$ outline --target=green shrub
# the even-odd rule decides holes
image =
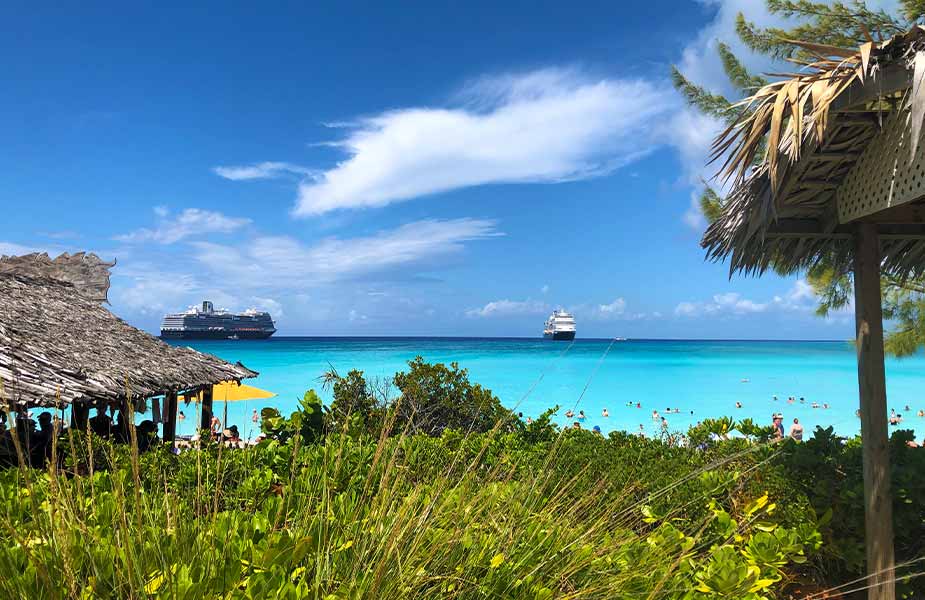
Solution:
[[[783,513],[762,489],[778,469],[743,439],[716,444],[706,451],[616,433],[606,438],[578,430],[559,431],[549,423],[514,431],[468,432],[444,427],[440,435],[375,437],[360,431],[318,433],[316,395],[307,393],[301,411],[265,424],[266,431],[279,437],[241,451],[210,443],[177,456],[163,447],[139,456],[121,448],[107,455],[106,470],[68,478],[53,470],[10,469],[0,472],[0,499],[5,507],[0,532],[0,596],[41,599],[65,596],[85,598],[161,597],[168,598],[555,598],[648,597],[685,599],[770,598],[800,579],[804,563],[818,551],[820,539],[810,520]]]

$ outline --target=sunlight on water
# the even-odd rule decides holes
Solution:
[[[783,412],[787,426],[797,416],[809,432],[817,425],[832,425],[841,435],[858,433],[855,350],[848,342],[617,341],[603,360],[610,340],[578,340],[569,350],[569,343],[527,339],[277,338],[264,341],[195,341],[177,342],[231,361],[240,361],[261,375],[248,383],[278,393],[277,397],[267,401],[228,403],[228,422],[251,434],[251,410],[272,404],[285,413],[292,410],[306,389],[315,388],[326,401],[331,393],[322,391],[318,377],[332,365],[342,374],[352,369],[362,369],[368,377],[387,377],[404,368],[406,361],[419,355],[432,362],[456,361],[470,372],[471,380],[491,389],[506,406],[534,417],[550,406],[560,405],[558,423],[567,424],[566,409],[584,410],[588,417],[581,426],[638,431],[641,424],[650,435],[659,429],[652,419],[652,410],[681,409],[679,414],[666,414],[671,430],[682,430],[704,418],[728,415],[738,419],[750,417],[760,424],[769,424],[772,412]],[[925,430],[925,421],[914,414],[925,407],[924,388],[925,356],[887,362],[888,405],[904,415],[903,427]],[[187,416],[178,433],[189,434],[194,429],[193,406],[185,408]],[[576,402],[599,362],[600,366],[578,406]],[[812,402],[831,405],[828,409],[811,409]],[[221,416],[225,407],[217,401],[214,412]],[[528,397],[521,400],[541,376],[542,380]],[[788,395],[797,397],[797,403],[787,404]],[[608,419],[600,416],[604,407],[610,411]]]

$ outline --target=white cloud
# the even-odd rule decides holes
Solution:
[[[187,208],[173,218],[165,207],[160,206],[153,208],[159,222],[155,229],[144,228],[113,238],[118,241],[134,243],[139,242],[151,241],[162,244],[171,244],[193,235],[212,233],[230,233],[250,223],[251,219],[230,217],[218,212],[194,208]]]
[[[173,311],[179,308],[194,295],[205,293],[202,287],[194,277],[188,274],[161,271],[155,268],[142,267],[134,269],[123,267],[113,273],[113,284],[110,296],[113,307],[126,308],[133,312],[144,315],[160,315],[168,311]]]
[[[38,252],[44,252],[46,250],[10,242],[4,242],[0,241],[0,256],[18,256]]]
[[[351,309],[348,314],[348,320],[352,322],[355,321],[364,321],[368,319],[367,315],[358,313],[355,309]]]
[[[792,70],[792,66],[777,64],[767,57],[750,51],[739,39],[735,29],[736,16],[742,11],[747,19],[760,27],[787,26],[788,20],[784,17],[770,14],[763,0],[701,0],[716,10],[715,18],[683,49],[678,65],[679,70],[693,83],[732,99],[740,98],[740,92],[734,89],[725,73],[717,50],[718,42],[724,42],[753,74]],[[708,164],[713,139],[722,129],[723,123],[718,119],[705,115],[690,107],[685,107],[666,122],[665,138],[677,149],[683,170],[682,181],[699,189],[703,180],[713,186],[723,188],[722,183],[714,179],[719,163]],[[700,234],[706,226],[695,193],[681,217],[683,223]],[[721,189],[721,194],[729,190]]]
[[[786,293],[773,296],[769,301],[757,301],[745,298],[735,292],[714,295],[711,300],[703,302],[684,301],[678,304],[674,312],[676,317],[718,317],[739,316],[756,313],[774,312],[799,312],[808,314],[815,310],[817,298],[811,286],[806,280],[801,278],[795,281],[793,285]]]
[[[226,179],[237,181],[278,178],[285,175],[314,176],[317,172],[311,169],[285,162],[265,161],[258,164],[238,166],[218,166],[213,168],[214,173]]]
[[[300,184],[296,215],[317,215],[337,209],[375,207],[448,190],[491,183],[552,182],[584,178],[610,171],[655,148],[650,124],[676,106],[677,101],[660,86],[643,80],[591,79],[571,70],[548,69],[517,76],[486,78],[471,84],[459,95],[467,103],[457,108],[431,107],[407,108],[386,112],[360,120],[338,145],[350,155],[346,160],[314,179]]]
[[[302,288],[415,266],[426,268],[439,258],[462,251],[464,242],[500,236],[495,221],[461,218],[450,220],[424,220],[410,223],[366,237],[344,238],[327,238],[313,245],[306,245],[296,239],[280,236],[254,238],[246,243],[234,246],[194,241],[195,258],[204,266],[238,285],[283,286],[293,288]]]
[[[283,308],[280,302],[271,298],[255,297],[250,298],[253,304],[253,307],[259,310],[263,310],[271,314],[274,319],[277,320],[281,318],[284,314]]]
[[[742,298],[739,293],[730,292],[728,293],[714,295],[712,300],[704,302],[680,302],[675,309],[675,315],[682,317],[717,316],[740,315],[765,312],[770,304],[757,302],[749,299]]]
[[[655,315],[642,312],[629,312],[627,309],[627,303],[624,298],[620,297],[609,303],[603,304],[581,304],[570,307],[570,311],[576,315],[576,319],[583,321],[586,320],[599,321],[618,320],[623,321],[647,319],[656,317]]]
[[[466,316],[483,318],[492,317],[506,317],[522,315],[538,315],[550,313],[554,309],[552,305],[543,301],[529,298],[525,300],[513,300],[505,299],[489,302],[482,307],[466,310]],[[612,320],[636,320],[650,318],[655,315],[627,312],[627,302],[622,298],[617,298],[611,302],[604,304],[581,304],[569,307],[569,311],[580,321],[587,320],[601,321]]]
[[[682,218],[683,222],[694,231],[699,233],[704,231],[707,225],[707,221],[701,209],[697,193],[693,192],[691,195],[691,200],[687,210],[683,213]]]
[[[490,302],[480,308],[471,309],[466,311],[466,315],[470,317],[486,318],[495,317],[506,317],[518,315],[530,315],[543,314],[551,310],[549,305],[541,301],[529,299],[522,301],[515,301],[505,299]]]
[[[603,315],[621,315],[625,312],[626,304],[625,300],[622,298],[618,298],[608,304],[602,304],[598,306],[598,311]]]

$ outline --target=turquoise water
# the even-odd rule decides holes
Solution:
[[[506,406],[534,418],[549,406],[560,405],[559,424],[572,423],[562,415],[569,408],[586,411],[585,427],[599,426],[605,431],[620,429],[636,432],[641,424],[649,434],[659,429],[652,419],[653,408],[665,415],[665,408],[679,408],[680,414],[666,414],[671,430],[682,430],[704,418],[728,415],[738,419],[748,417],[767,425],[773,412],[783,412],[787,426],[797,416],[809,432],[817,425],[833,425],[841,435],[858,433],[856,365],[853,346],[846,342],[699,341],[640,341],[578,340],[574,343],[527,339],[275,338],[264,341],[195,341],[177,342],[231,361],[240,361],[261,375],[246,382],[279,394],[270,400],[228,403],[228,423],[251,435],[251,411],[271,404],[285,413],[293,410],[304,391],[314,387],[326,401],[331,394],[322,390],[318,377],[332,365],[342,374],[352,369],[363,370],[368,377],[388,377],[405,367],[406,361],[420,355],[432,362],[456,361],[470,372],[470,379],[492,390]],[[925,420],[914,415],[925,405],[925,356],[887,362],[888,405],[904,415],[904,427],[925,431]],[[179,433],[191,433],[194,425],[192,404]],[[787,404],[788,396],[805,397],[806,404]],[[811,409],[811,402],[830,404],[830,409]],[[217,401],[214,411],[221,417],[225,404]],[[609,418],[600,416],[603,408],[609,409]]]

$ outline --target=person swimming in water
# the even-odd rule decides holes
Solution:
[[[604,408],[602,411],[602,417],[606,417],[605,418],[609,417],[609,412],[607,408]]]
[[[737,409],[741,409],[743,405],[742,404],[740,401],[736,401],[735,405]]]
[[[565,414],[566,418],[571,418],[574,416],[574,412],[570,409]]]
[[[586,419],[586,416],[583,410],[580,410],[577,418],[578,418],[579,421],[582,421]]]

